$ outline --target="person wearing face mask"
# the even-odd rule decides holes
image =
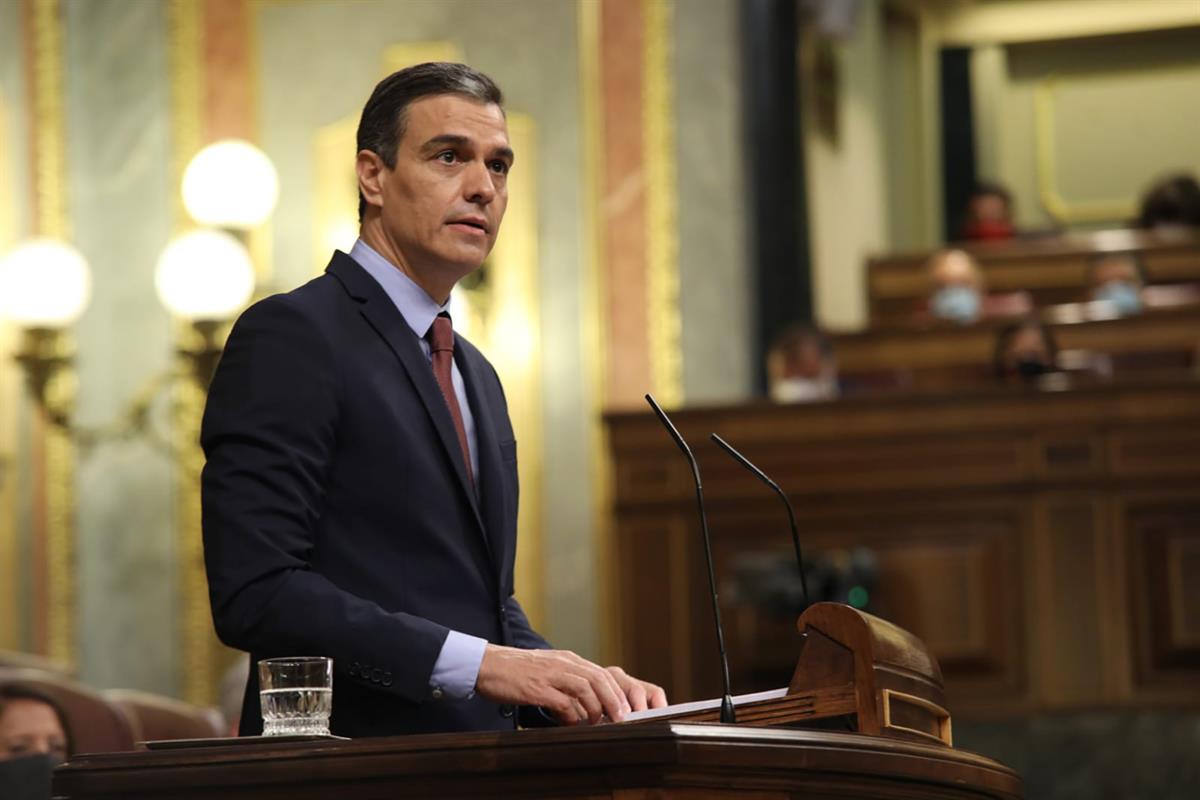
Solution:
[[[1089,265],[1088,276],[1090,299],[1109,303],[1119,316],[1127,316],[1139,313],[1143,307],[1144,271],[1136,253],[1108,253],[1096,256]]]
[[[1058,349],[1051,331],[1036,318],[1027,318],[1018,322],[1005,326],[997,336],[994,358],[994,369],[998,381],[1012,384],[1032,382],[1058,370],[1057,361]]]
[[[0,685],[0,796],[7,798],[36,798],[49,797],[51,790],[50,779],[53,767],[65,761],[72,751],[65,715],[55,700],[37,689],[20,684]]]
[[[977,184],[968,198],[959,239],[966,241],[998,241],[1013,238],[1016,234],[1012,211],[1012,201],[1010,192],[1000,184],[984,181]]]
[[[776,403],[793,403],[814,402],[834,399],[840,394],[836,364],[831,343],[819,330],[809,325],[799,324],[786,328],[776,339],[768,354],[767,365],[770,398]]]
[[[983,316],[984,279],[978,264],[971,255],[961,250],[946,250],[936,254],[929,260],[928,271],[932,289],[929,301],[929,311],[935,318],[964,325],[975,323]]]
[[[976,259],[968,252],[958,249],[941,250],[931,256],[927,264],[930,292],[924,313],[918,315],[961,325],[970,325],[989,318],[1018,317],[1031,312],[1032,304],[1029,294],[1022,291],[988,295],[983,273]]]

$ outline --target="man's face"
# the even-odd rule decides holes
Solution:
[[[382,228],[399,258],[413,271],[453,282],[479,267],[494,244],[507,205],[507,175],[513,160],[504,117],[500,107],[453,95],[438,95],[417,100],[408,106],[404,135],[400,139],[394,169],[383,168],[380,174]]]

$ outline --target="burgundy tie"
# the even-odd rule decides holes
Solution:
[[[452,380],[452,369],[454,345],[454,336],[451,319],[443,313],[435,318],[428,334],[431,350],[431,358],[433,373],[449,409],[459,441],[468,477],[473,487],[474,483],[469,447],[462,415]]]

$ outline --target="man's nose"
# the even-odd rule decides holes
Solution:
[[[484,162],[473,162],[465,172],[463,190],[464,196],[468,201],[482,205],[486,205],[494,199],[496,192],[493,173]]]

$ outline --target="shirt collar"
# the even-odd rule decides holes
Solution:
[[[379,283],[404,318],[407,324],[420,339],[425,337],[435,317],[449,309],[449,300],[444,304],[438,304],[419,285],[362,240],[358,239],[348,254]]]

